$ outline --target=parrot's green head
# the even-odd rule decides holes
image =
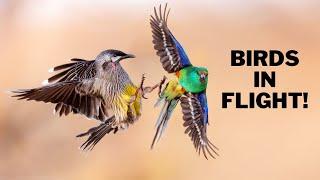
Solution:
[[[198,93],[203,91],[206,89],[208,81],[208,72],[207,68],[202,67],[198,67],[190,66],[180,70],[178,78],[180,83],[187,92]]]
[[[207,68],[201,67],[196,67],[197,69],[197,73],[199,77],[198,77],[200,82],[205,85],[207,85],[208,79],[208,72]]]
[[[135,56],[131,54],[127,54],[121,51],[117,50],[110,49],[108,50],[103,51],[97,56],[96,60],[99,62],[101,62],[102,66],[105,70],[115,69],[116,67],[120,65],[119,61],[130,58],[135,58]]]

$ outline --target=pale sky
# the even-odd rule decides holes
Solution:
[[[259,7],[264,6],[280,8],[287,12],[297,11],[310,13],[316,10],[316,7],[320,7],[320,1],[312,0],[301,1],[297,0],[253,0],[203,0],[197,1],[191,0],[175,1],[137,0],[133,1],[129,0],[112,0],[110,1],[102,0],[31,0],[20,1],[0,0],[0,11],[10,5],[8,3],[19,3],[13,14],[17,22],[21,21],[24,23],[44,23],[48,21],[52,22],[61,21],[68,18],[68,14],[79,12],[88,11],[91,13],[97,10],[97,12],[103,12],[104,10],[108,12],[112,11],[116,11],[122,8],[130,9],[131,8],[139,8],[145,11],[152,10],[151,7],[169,2],[169,6],[177,10],[177,9],[182,8],[187,11],[190,8],[201,9],[204,13],[204,11],[217,13],[221,13],[222,15],[226,15],[238,12],[246,12],[249,10],[254,10],[257,6]]]

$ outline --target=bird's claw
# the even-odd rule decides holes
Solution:
[[[161,83],[159,83],[152,87],[143,87],[145,79],[146,79],[145,74],[143,74],[142,77],[141,83],[139,88],[138,89],[136,93],[136,97],[139,91],[141,93],[141,97],[144,99],[148,99],[145,95],[145,94],[150,93],[155,89],[158,87],[159,89],[158,95],[160,96],[162,90],[162,86],[165,82],[167,78],[165,75],[160,82]]]
[[[142,92],[142,94],[141,92],[142,96],[141,94],[142,98],[147,99],[149,98],[145,97],[144,87],[143,87],[145,79],[146,79],[145,74],[142,74],[142,80],[140,86],[140,88]]]
[[[146,78],[144,72],[142,75],[142,79],[140,85],[140,87],[143,87],[144,82]]]
[[[141,92],[141,97],[145,99],[149,99],[146,97],[145,96],[143,84],[144,85],[145,78],[146,80],[145,74],[142,74],[142,79],[141,80],[140,87],[139,87],[137,92],[136,93],[136,98],[138,94],[138,92]]]
[[[158,96],[160,97],[162,91],[162,87],[165,82],[167,79],[167,77],[165,76],[162,77],[164,78],[160,81],[159,86]]]
[[[142,98],[147,99],[148,99],[148,98],[144,96],[144,93],[142,93]]]

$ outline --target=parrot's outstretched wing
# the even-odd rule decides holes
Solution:
[[[167,3],[162,13],[160,4],[159,11],[159,15],[155,7],[154,10],[154,16],[151,15],[150,23],[151,25],[153,36],[152,34],[153,39],[154,49],[157,50],[157,55],[160,56],[160,60],[164,69],[170,73],[176,72],[184,67],[192,65],[191,64],[183,48],[170,31],[167,25],[168,16],[170,9],[167,13]]]
[[[78,81],[95,77],[96,73],[95,59],[90,61],[81,59],[73,58],[72,60],[71,58],[72,63],[63,64],[50,69],[50,71],[61,71],[47,80],[48,83],[57,82],[71,81],[75,80]]]
[[[207,136],[206,130],[208,122],[208,112],[207,101],[205,92],[202,93],[196,94],[188,93],[180,98],[181,102],[181,105],[183,113],[184,124],[183,124],[186,128],[185,133],[190,136],[196,149],[200,155],[201,150],[202,152],[207,159],[207,152],[211,157],[215,158],[215,155],[219,155],[216,151],[218,148],[211,143]]]
[[[93,118],[101,120],[107,119],[108,117],[106,106],[102,98],[94,94],[90,94],[90,82],[85,83],[77,81],[69,81],[65,82],[60,82],[43,86],[39,88],[12,91],[17,94],[12,97],[16,97],[20,100],[23,99],[30,100],[41,101],[46,103],[49,102],[56,104],[55,110],[61,113],[69,114],[70,112],[83,114],[90,118]]]

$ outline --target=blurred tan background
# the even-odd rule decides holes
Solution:
[[[210,110],[210,124],[208,131],[209,136],[220,149],[220,158],[208,161],[197,155],[189,138],[184,133],[181,116],[180,107],[177,108],[164,135],[154,150],[150,151],[150,145],[154,132],[154,126],[159,110],[152,107],[156,99],[156,94],[150,95],[148,100],[144,101],[144,113],[140,121],[126,131],[105,137],[91,153],[83,153],[78,148],[85,139],[75,139],[76,135],[97,124],[81,116],[75,115],[59,118],[52,114],[54,105],[34,102],[18,101],[3,92],[10,89],[36,87],[50,75],[47,70],[56,65],[68,62],[73,57],[92,59],[101,51],[110,48],[118,49],[135,54],[138,58],[121,63],[132,76],[133,81],[139,83],[142,72],[147,74],[147,84],[157,81],[166,73],[161,67],[151,43],[151,33],[148,20],[153,7],[165,2],[144,0],[134,1],[120,1],[76,0],[70,1],[54,0],[0,0],[0,91],[0,179],[158,179],[273,180],[298,180],[302,179],[315,180],[320,179],[320,84],[319,78],[320,20],[320,1],[291,1],[287,0],[255,1],[220,0],[210,1],[170,1],[171,13],[169,19],[169,26],[176,37],[183,45],[193,63],[197,65],[207,66],[210,72],[208,95]],[[231,108],[221,109],[221,93],[225,91],[240,91],[244,94],[250,91],[305,91],[309,92],[309,109],[256,109],[244,110]],[[230,54],[231,49],[278,49],[284,51],[291,49],[299,51],[300,64],[295,67],[256,68],[252,67],[230,67]],[[277,71],[277,88],[253,89],[253,73],[256,69]]]

